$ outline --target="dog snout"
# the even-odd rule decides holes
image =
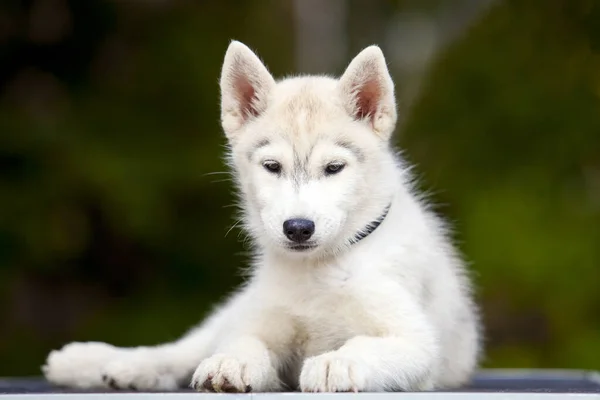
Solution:
[[[288,219],[283,224],[283,229],[284,233],[288,239],[294,242],[298,243],[302,243],[307,241],[313,234],[315,230],[315,225],[313,221],[305,219]]]

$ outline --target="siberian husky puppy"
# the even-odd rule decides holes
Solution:
[[[477,367],[481,348],[479,317],[471,292],[471,284],[463,263],[446,232],[443,221],[435,215],[411,185],[408,168],[394,150],[391,141],[397,118],[394,88],[382,51],[376,46],[367,47],[353,59],[339,79],[326,76],[296,76],[276,81],[258,57],[244,44],[232,40],[225,55],[220,82],[222,126],[229,145],[228,159],[238,187],[244,226],[256,245],[251,274],[245,284],[214,311],[207,319],[174,342],[151,347],[120,348],[100,342],[72,343],[50,353],[42,370],[51,383],[80,388],[108,388],[166,391],[188,386],[203,392],[260,392],[298,390],[309,392],[381,391],[416,391],[455,388],[467,383]]]

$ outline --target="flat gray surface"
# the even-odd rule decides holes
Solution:
[[[472,400],[481,398],[514,400],[561,399],[600,399],[600,374],[593,371],[567,370],[482,370],[476,376],[471,384],[458,390],[448,391],[413,393],[345,393],[311,394],[295,392],[259,394],[211,394],[199,393],[183,388],[179,392],[161,393],[147,393],[116,391],[108,389],[93,392],[55,387],[39,377],[25,378],[8,378],[0,379],[0,400],[19,399],[24,400],[28,399],[69,400],[75,399],[104,400],[128,399],[133,400],[164,400],[221,399],[225,397],[229,399],[260,400],[301,400],[317,398],[321,400],[332,397],[356,400],[391,400],[395,399],[442,400]]]
[[[89,400],[118,400],[122,399],[133,400],[223,400],[224,398],[250,400],[325,400],[333,398],[352,400],[475,400],[479,399],[508,400],[558,400],[562,399],[573,400],[595,400],[600,399],[600,394],[590,394],[572,393],[568,394],[560,393],[428,393],[366,393],[350,394],[346,393],[332,394],[314,394],[292,393],[270,394],[213,394],[191,393],[139,393],[71,394],[14,394],[0,395],[1,400],[27,400],[31,399],[64,400],[84,399]]]

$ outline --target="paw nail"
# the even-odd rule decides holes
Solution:
[[[232,385],[228,382],[226,382],[222,385],[221,389],[223,392],[228,393],[237,393],[238,391],[236,387]]]
[[[205,380],[202,386],[206,390],[213,392],[215,391],[212,385],[212,381],[211,378],[209,378]]]
[[[118,386],[116,380],[112,378],[111,377],[108,381],[108,385],[112,388],[114,389],[118,389]]]

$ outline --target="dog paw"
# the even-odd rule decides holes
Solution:
[[[102,388],[106,386],[102,379],[102,370],[104,366],[112,360],[119,356],[120,350],[106,343],[94,342],[83,343],[75,342],[66,345],[60,349],[52,351],[48,356],[45,363],[42,367],[42,371],[46,379],[51,383],[60,386],[64,386],[85,389]]]
[[[178,386],[177,379],[165,366],[161,366],[158,354],[142,349],[124,349],[100,342],[92,342],[80,343],[76,342],[67,345],[59,350],[55,350],[50,353],[42,370],[47,380],[54,385],[82,389],[105,389],[109,388],[136,391],[164,391],[175,390]]]
[[[193,375],[190,386],[197,391],[206,392],[243,393],[270,391],[274,390],[279,386],[277,376],[275,371],[269,363],[262,360],[243,360],[222,354],[217,354],[201,362]]]
[[[365,374],[360,365],[352,359],[344,356],[336,352],[332,352],[309,358],[304,363],[300,377],[300,388],[302,392],[357,392],[365,390],[366,381]]]
[[[150,354],[138,353],[133,352],[117,359],[107,364],[102,370],[102,379],[104,384],[108,387],[121,390],[142,391],[172,391],[178,388],[177,378],[173,374],[159,368]]]

